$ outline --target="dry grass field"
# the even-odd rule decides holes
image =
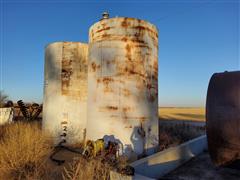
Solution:
[[[118,160],[109,162],[105,157],[99,156],[95,158],[87,159],[84,158],[78,154],[75,154],[68,151],[62,151],[60,155],[59,159],[65,159],[66,161],[63,165],[59,166],[54,162],[50,160],[50,156],[53,152],[54,143],[51,140],[52,138],[41,130],[41,126],[39,122],[17,122],[13,123],[0,126],[0,180],[14,179],[35,180],[39,179],[50,180],[56,179],[63,180],[75,180],[79,179],[98,180],[108,180],[110,175],[110,169],[120,168],[124,168],[126,164],[126,159],[122,158],[116,159]]]
[[[205,108],[184,108],[166,107],[167,108],[163,107],[159,108],[159,119],[162,120],[173,120],[190,121],[205,122]]]
[[[38,123],[31,123],[17,122],[15,123],[7,124],[0,127],[0,179],[33,179],[37,177],[40,179],[46,179],[46,175],[51,171],[48,170],[47,163],[48,157],[52,150],[52,145],[51,138],[42,132]]]

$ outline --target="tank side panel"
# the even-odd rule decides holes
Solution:
[[[209,152],[213,161],[217,165],[223,165],[240,158],[239,150],[240,146],[240,135],[239,131],[240,127],[240,72],[227,72],[225,73],[220,73],[213,75],[210,81],[208,89],[206,108],[206,119],[207,133]]]
[[[59,122],[61,118],[61,115],[60,104],[62,104],[61,87],[61,71],[62,49],[62,43],[53,43],[48,46],[45,51],[45,65],[44,72],[45,70],[44,85],[44,91],[43,112],[43,129],[48,131],[56,138],[59,134],[59,130],[61,127],[59,126]]]
[[[86,90],[87,68],[87,50],[85,46],[77,43],[64,42],[63,44],[62,55],[62,77],[61,75],[62,88],[61,86],[62,95],[68,96],[70,98],[86,101],[87,94]]]
[[[88,80],[89,84],[88,89],[91,96],[88,100],[89,114],[88,112],[87,137],[90,139],[97,139],[106,136],[115,136],[124,146],[124,150],[128,153],[133,151],[138,154],[142,154],[145,149],[148,153],[158,146],[158,67],[158,36],[156,30],[144,21],[129,18],[119,18],[119,20],[114,19],[103,20],[96,24],[90,30],[89,38],[91,43],[89,49],[89,69]]]
[[[70,42],[64,42],[55,44],[53,44],[47,47],[46,51],[45,70],[45,80],[44,103],[44,126],[52,132],[57,139],[57,142],[61,140],[60,136],[64,133],[68,134],[65,139],[66,139],[68,143],[75,143],[80,141],[83,139],[84,129],[86,128],[87,112],[87,56],[88,50],[88,46],[80,43]],[[52,77],[48,75],[52,73]]]

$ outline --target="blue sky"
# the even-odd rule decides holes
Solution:
[[[178,1],[174,0],[144,1],[100,1],[74,1],[70,0],[52,1],[20,1],[5,1],[1,0],[1,49],[1,65],[0,69],[1,81],[1,89],[10,96],[11,100],[18,100],[42,102],[43,91],[44,53],[44,47],[49,43],[56,41],[75,41],[88,42],[88,30],[91,25],[100,19],[102,11],[108,11],[111,17],[120,16],[133,17],[143,19],[149,21],[157,26],[159,30],[159,106],[204,106],[205,102],[208,83],[211,76],[214,72],[231,71],[240,69],[239,36],[239,11],[240,5],[238,0],[219,0],[195,1],[184,0]]]

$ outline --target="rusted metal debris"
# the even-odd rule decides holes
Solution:
[[[18,100],[20,101],[17,101],[17,103],[19,107],[21,112],[25,119],[30,121],[32,120],[36,120],[42,111],[42,105],[40,105],[36,103],[34,103],[30,105],[29,104],[28,108],[22,100]]]
[[[106,158],[115,158],[119,157],[119,144],[116,142],[108,141],[106,148],[105,145],[104,139],[99,139],[95,141],[89,140],[87,141],[82,154],[83,156],[88,158],[91,157],[95,157],[101,154]]]
[[[208,143],[209,152],[212,160],[216,165],[223,165],[228,164],[240,158],[240,71],[234,71],[236,72],[231,72],[217,73],[212,76],[209,84],[207,96],[206,111],[206,123]]]
[[[103,152],[105,147],[104,146],[104,141],[103,139],[99,139],[95,141],[88,140],[86,143],[86,147],[85,145],[82,155],[83,153],[83,156],[88,157],[96,157],[99,153]]]

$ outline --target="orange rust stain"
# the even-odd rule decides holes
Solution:
[[[106,34],[106,33],[102,35],[101,38],[111,38],[111,35],[110,34]]]
[[[126,47],[127,52],[130,52],[131,50],[131,48],[129,44],[127,44]]]
[[[128,26],[127,18],[124,18],[124,19],[121,24],[122,27],[127,28]]]
[[[158,68],[158,64],[157,59],[155,62],[154,60],[154,65],[153,66],[156,71]]]
[[[101,79],[99,77],[97,80],[97,83],[100,83],[101,81]]]
[[[103,31],[107,31],[111,29],[110,27],[107,27],[103,28],[99,30],[96,31],[96,33],[102,32]]]
[[[100,35],[93,38],[92,41],[97,42],[101,41],[105,39],[107,39],[109,41],[125,41],[123,42],[127,41],[125,42],[129,41],[133,43],[138,43],[147,44],[146,42],[141,39],[141,38],[137,36],[137,37],[130,35],[125,35],[124,37],[121,35],[115,35],[103,33],[105,34],[101,35]],[[157,42],[153,41],[155,47],[159,46],[158,45],[157,41],[155,41]]]
[[[104,84],[108,85],[109,83],[114,81],[114,79],[110,77],[104,77],[102,80]]]
[[[146,45],[138,44],[140,45],[135,45],[134,47],[142,48],[146,48],[150,50],[152,49],[148,46]]]
[[[145,31],[146,32],[147,31],[151,33],[156,37],[157,37],[157,33],[153,30],[150,28],[146,26],[145,26],[137,25],[139,26],[134,26],[130,28],[141,30],[139,31]]]
[[[99,107],[99,110],[103,112],[116,111],[118,110],[118,107],[116,106],[108,105],[110,106]],[[117,117],[117,115],[111,114],[111,117],[115,117],[113,116]]]
[[[111,110],[115,110],[113,111],[118,110],[118,107],[116,106],[106,106],[106,109]]]
[[[132,42],[138,43],[147,44],[146,42],[137,38],[138,39],[131,39]]]
[[[126,50],[126,57],[130,62],[131,60],[131,47],[128,43],[125,48]]]
[[[91,63],[91,67],[93,71],[94,72],[95,72],[97,67],[95,63],[93,62]]]
[[[145,89],[145,83],[144,82],[146,81],[141,81],[141,79],[140,79],[136,82],[136,86],[139,92],[140,91],[141,91]],[[142,99],[143,97],[144,96],[140,96],[139,99]]]
[[[70,90],[69,86],[71,86],[71,77],[73,73],[73,61],[76,57],[74,56],[76,55],[75,52],[72,52],[71,55],[69,55],[66,53],[64,53],[71,50],[67,47],[71,44],[64,42],[62,49],[63,53],[62,62],[61,78],[62,88],[61,86],[62,94],[65,95],[69,95]]]
[[[95,62],[92,62],[90,66],[89,66],[93,72],[96,72],[96,70],[100,69],[101,66],[96,64]]]
[[[105,28],[107,24],[105,23],[101,23],[101,24],[103,27],[104,28]]]
[[[132,110],[132,108],[128,106],[129,107],[124,107],[122,108],[123,112],[127,112]]]
[[[103,80],[102,81],[104,85],[104,93],[110,93],[114,92],[113,88],[109,87],[109,83],[114,82],[114,79],[110,77],[105,77],[101,79]]]
[[[128,95],[129,97],[131,93],[130,92],[128,89],[123,89],[122,92],[123,90],[123,95],[128,97]]]
[[[139,117],[139,120],[142,122],[147,120],[149,118],[143,117]]]
[[[127,26],[128,26],[126,21],[124,21],[121,23],[122,27],[127,28]]]
[[[71,60],[63,59],[62,62],[62,66],[71,66],[71,65],[73,61]]]
[[[63,68],[61,73],[62,87],[62,94],[64,95],[68,95],[70,83],[72,73],[73,73],[71,68],[69,69],[65,69]]]
[[[121,40],[125,42],[128,40],[127,37],[123,37]]]
[[[132,28],[143,30],[149,29],[148,28],[143,26],[137,25],[139,26],[133,26]]]
[[[135,70],[130,70],[129,73],[131,74],[138,75],[144,78],[145,78],[145,74],[143,74],[139,72],[133,71]]]
[[[127,59],[126,63],[118,65],[117,66],[118,71],[117,74],[120,75],[124,76],[128,78],[135,76],[138,76],[142,78],[140,79],[145,79],[147,74],[146,73],[144,68],[144,64],[138,59],[135,61],[129,61],[129,59]]]
[[[113,93],[115,91],[111,88],[107,87],[104,88],[104,93]]]
[[[130,126],[125,126],[125,128],[132,128],[132,125],[128,125]]]
[[[126,119],[136,119],[140,121],[141,122],[143,122],[147,120],[148,118],[143,116],[141,117],[127,116],[123,117]]]
[[[137,82],[137,88],[143,90],[149,89],[153,89],[158,86],[149,84],[149,80],[157,80],[158,71],[158,64],[156,60],[155,62],[156,55],[152,53],[152,47],[146,42],[142,39],[144,34],[150,38],[153,45],[153,50],[157,49],[158,43],[157,38],[158,34],[154,28],[143,22],[139,19],[137,24],[134,23],[135,26],[131,26],[130,19],[124,18],[120,25],[123,27],[131,29],[135,29],[136,33],[134,34],[127,34],[124,36],[122,35],[105,33],[98,36],[94,37],[93,41],[97,42],[102,41],[106,39],[110,41],[121,41],[121,43],[125,43],[125,63],[116,63],[117,74],[125,77],[129,79],[135,78]],[[105,86],[104,87],[104,92],[113,92],[113,90],[109,84],[109,83],[113,82],[113,78],[103,78],[102,81],[99,79],[97,80],[98,84],[102,82]],[[122,91],[124,96],[130,96],[131,92],[126,89]],[[155,98],[155,92],[154,95],[148,95],[149,100],[153,101],[157,98]],[[102,29],[98,29],[98,32],[111,29],[105,25]],[[109,60],[106,60],[106,65],[109,66],[113,62]],[[152,72],[150,73],[153,75],[150,75],[146,68],[146,64]],[[153,61],[153,65],[150,63],[145,61]],[[147,57],[148,58],[143,58],[143,54]],[[125,83],[123,80],[121,83]],[[144,50],[144,52],[141,51]]]
[[[91,31],[91,38],[93,39],[94,36],[93,29]]]

